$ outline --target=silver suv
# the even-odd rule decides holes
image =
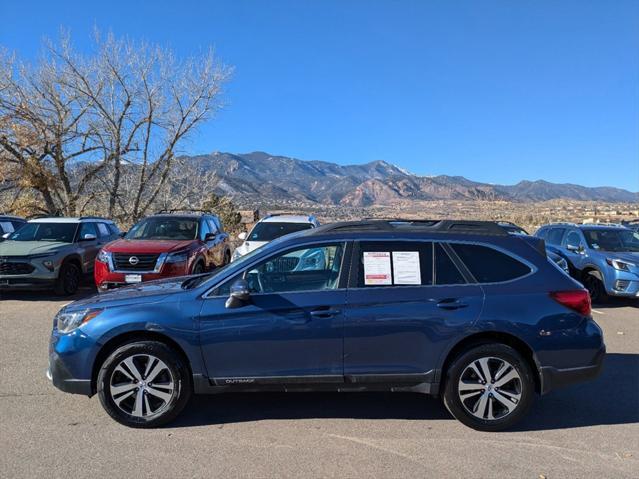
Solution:
[[[0,245],[0,289],[37,288],[53,289],[58,295],[70,295],[76,293],[83,276],[93,273],[94,260],[100,248],[119,237],[120,232],[113,221],[97,217],[78,217],[72,218],[50,217],[30,220],[8,236]]]

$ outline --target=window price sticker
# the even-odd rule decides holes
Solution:
[[[363,252],[364,274],[364,285],[390,285],[392,284],[390,252]]]
[[[401,285],[421,285],[421,277],[419,257],[419,252],[415,251],[400,251],[402,252],[392,251],[394,284]]]

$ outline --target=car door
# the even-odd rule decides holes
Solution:
[[[562,253],[572,266],[578,270],[582,270],[584,261],[587,256],[585,246],[585,241],[581,233],[578,229],[571,229],[565,236],[562,243]]]
[[[78,246],[81,252],[84,272],[89,273],[93,272],[95,258],[100,248],[100,244],[98,232],[93,222],[82,222],[80,226],[78,234]],[[94,239],[87,239],[87,235],[92,235]]]
[[[404,382],[427,383],[435,379],[439,362],[447,346],[461,336],[479,316],[483,301],[483,291],[477,284],[469,284],[466,278],[453,261],[444,245],[427,241],[369,241],[360,243],[353,249],[352,272],[347,298],[348,305],[344,330],[344,369],[346,380],[352,382]]]
[[[347,276],[348,272],[345,268],[346,243],[326,243],[289,249],[247,267],[205,296],[199,322],[202,351],[209,377],[216,384],[267,384],[343,382],[342,338]],[[231,283],[242,277],[246,279],[250,287],[250,300],[241,307],[229,309],[225,307]]]

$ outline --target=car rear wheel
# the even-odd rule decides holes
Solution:
[[[515,349],[503,344],[494,343],[476,346],[456,358],[448,370],[443,398],[445,405],[452,415],[464,424],[474,429],[484,431],[495,431],[508,429],[524,417],[533,401],[534,393],[534,382],[531,369],[527,362]]]
[[[65,263],[61,266],[59,274],[54,286],[54,292],[58,295],[72,295],[76,293],[80,284],[81,272],[78,266],[73,263]]]
[[[126,344],[117,349],[109,356],[100,369],[97,382],[97,391],[101,404],[109,415],[118,422],[129,427],[148,428],[160,426],[173,420],[183,409],[191,396],[191,381],[188,369],[179,355],[163,343],[154,341],[141,341]]]

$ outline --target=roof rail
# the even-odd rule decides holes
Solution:
[[[214,214],[212,211],[204,209],[188,208],[175,208],[171,209],[161,209],[153,214],[164,214],[181,213]]]
[[[108,221],[112,221],[100,216],[92,215],[88,215],[86,216],[81,216],[80,215],[79,220],[92,219]]]
[[[363,230],[368,231],[395,231],[403,229],[442,233],[473,234],[482,235],[505,236],[509,236],[508,232],[496,223],[491,221],[461,220],[422,220],[400,219],[387,219],[383,220],[375,219],[370,220],[356,221],[350,221],[330,224],[319,227],[317,232],[335,232]]]

